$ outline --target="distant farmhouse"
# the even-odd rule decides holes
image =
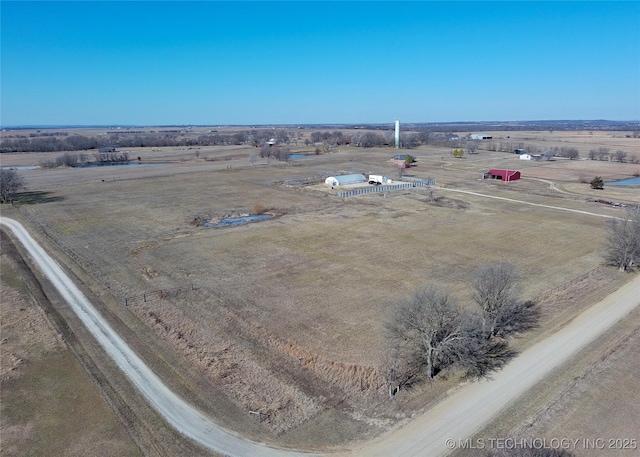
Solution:
[[[408,155],[406,154],[397,154],[399,155],[395,155],[389,160],[394,163],[399,167],[402,168],[409,168],[413,165],[412,164],[416,162],[415,158],[411,155],[411,163],[408,163],[407,160]]]

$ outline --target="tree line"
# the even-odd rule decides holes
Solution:
[[[214,131],[200,135],[193,135],[177,130],[169,130],[145,133],[141,131],[110,131],[107,135],[87,136],[62,132],[58,135],[50,133],[33,136],[19,135],[4,136],[0,148],[0,153],[83,151],[109,146],[122,148],[145,147],[182,147],[232,145],[248,145],[259,147],[272,140],[279,144],[298,144],[302,139],[302,132],[283,129],[251,129],[225,133]],[[395,146],[395,134],[394,130],[380,131],[364,130],[349,134],[336,130],[331,131],[314,131],[304,141],[305,145],[322,143],[328,150],[334,147],[348,144],[362,148],[391,146]],[[400,143],[402,148],[412,148],[422,145],[449,147],[469,147],[468,136],[460,137],[454,134],[434,132],[428,129],[419,129],[411,132],[401,132]],[[489,144],[488,150],[497,150]]]
[[[91,164],[125,163],[129,161],[129,153],[125,151],[123,152],[95,153],[91,154],[83,153],[66,153],[53,159],[44,160],[39,163],[41,167],[47,169],[65,166],[74,168],[84,166]]]
[[[110,146],[123,148],[132,147],[181,147],[227,145],[251,145],[257,147],[274,138],[279,143],[289,144],[298,137],[294,133],[281,129],[251,129],[224,134],[215,132],[194,136],[182,134],[178,131],[151,133],[144,134],[140,133],[112,132],[107,136],[66,135],[61,138],[52,136],[29,138],[25,136],[18,138],[4,138],[0,147],[0,153],[81,151]]]

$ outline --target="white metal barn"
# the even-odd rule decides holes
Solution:
[[[331,176],[325,179],[325,184],[332,186],[340,186],[348,184],[366,183],[366,177],[361,174],[348,174],[350,175],[345,175]]]
[[[470,134],[469,137],[470,140],[488,140],[492,139],[492,136],[485,134],[477,133],[473,133],[475,134]]]

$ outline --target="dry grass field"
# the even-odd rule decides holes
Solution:
[[[477,444],[481,442],[484,449],[457,450],[455,456],[485,456],[487,451],[517,446],[521,443],[531,443],[551,449],[565,449],[580,457],[592,457],[607,456],[628,457],[638,455],[640,437],[637,425],[640,421],[640,411],[638,407],[638,377],[640,373],[640,312],[637,310],[626,319],[589,346],[567,366],[536,387],[506,411],[494,422],[469,442]],[[502,441],[508,438],[515,440],[510,442]]]
[[[0,411],[2,436],[0,454],[8,456],[27,455],[53,455],[76,456],[96,455],[111,456],[138,456],[142,454],[123,425],[101,396],[98,390],[67,348],[64,341],[47,320],[44,313],[25,287],[24,281],[3,249],[1,258],[1,283],[0,320],[2,327],[0,350]]]
[[[640,203],[638,187],[594,190],[579,181],[599,175],[607,181],[635,176],[639,164],[560,159],[548,162],[523,162],[512,154],[483,151],[454,160],[449,149],[428,146],[408,151],[419,160],[407,175],[436,179],[435,202],[426,187],[340,199],[326,186],[286,186],[282,182],[352,172],[397,175],[389,160],[395,150],[342,147],[330,153],[284,162],[248,161],[256,149],[248,147],[204,147],[197,150],[136,148],[130,154],[152,164],[79,169],[24,170],[28,194],[17,208],[3,210],[3,214],[22,218],[69,258],[62,261],[79,266],[113,297],[104,304],[131,326],[142,325],[158,351],[172,351],[204,377],[198,395],[206,398],[208,387],[224,393],[237,410],[246,413],[247,433],[288,444],[326,447],[372,436],[438,400],[458,380],[449,375],[388,400],[381,369],[385,359],[383,327],[394,301],[431,282],[449,289],[462,303],[470,302],[469,277],[479,265],[504,259],[515,264],[523,274],[525,298],[539,301],[545,325],[517,340],[521,348],[595,301],[600,291],[626,280],[626,275],[601,267],[579,283],[571,281],[600,266],[605,218],[446,191],[458,189],[613,216],[623,214],[623,210],[594,200]],[[512,140],[580,148],[582,157],[595,147],[622,148],[640,156],[640,140],[623,137],[622,132],[494,132],[495,137],[509,135]],[[263,207],[275,217],[263,222],[224,228],[206,228],[193,221],[254,212],[254,207]],[[521,169],[523,180],[509,183],[480,180],[483,172],[491,168]],[[2,155],[2,166],[32,165],[41,160],[36,154]],[[213,416],[224,417],[225,411],[215,410]]]

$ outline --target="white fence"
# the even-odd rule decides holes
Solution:
[[[410,183],[405,182],[394,184],[379,185],[374,187],[370,187],[345,191],[338,191],[337,196],[341,198],[345,198],[353,196],[364,195],[374,193],[385,192],[417,187],[432,186],[436,184],[436,180],[426,180],[419,178],[405,177],[404,180],[410,180]]]

